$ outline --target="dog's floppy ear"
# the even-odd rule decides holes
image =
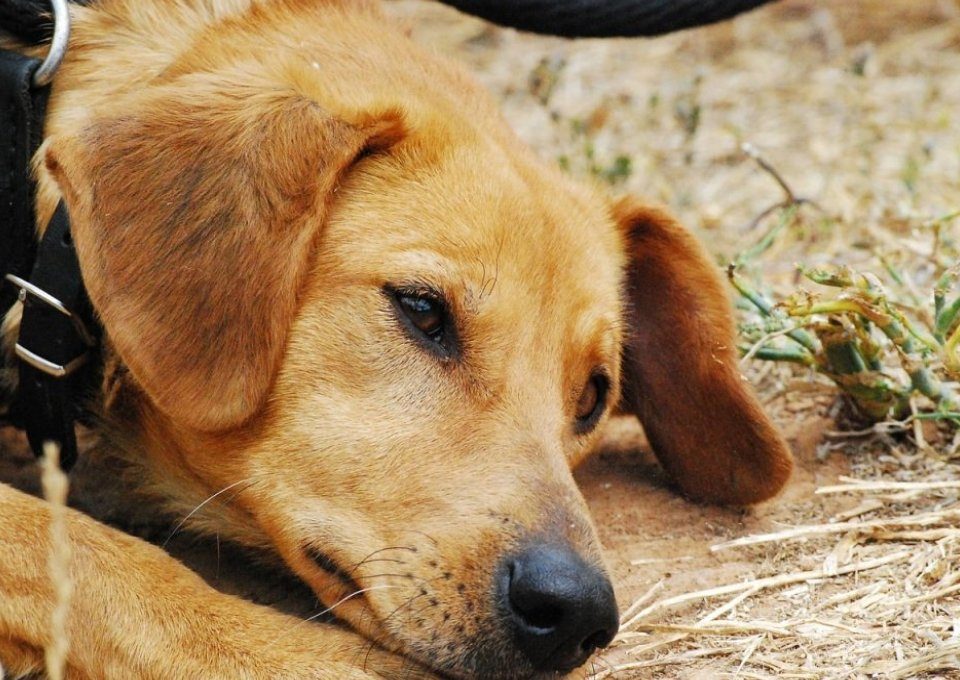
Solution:
[[[363,154],[392,145],[404,134],[400,112],[389,110],[344,121],[294,91],[247,87],[237,82],[227,89],[158,87],[121,116],[93,124],[76,136],[53,139],[46,155],[47,166],[60,184],[70,211],[74,238],[87,290],[109,338],[139,385],[160,410],[184,425],[209,432],[240,425],[264,404],[284,352],[286,337],[328,203],[343,173]]]
[[[628,249],[627,296],[627,336],[624,360],[622,411],[636,413],[660,462],[684,492],[695,499],[718,503],[751,504],[773,497],[786,482],[792,470],[792,458],[787,445],[763,411],[738,370],[732,311],[719,273],[695,238],[664,211],[640,204],[636,199],[624,198],[615,205],[614,215],[623,228]]]

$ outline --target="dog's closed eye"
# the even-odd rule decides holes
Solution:
[[[440,293],[431,289],[408,287],[395,287],[387,285],[384,291],[395,307],[400,322],[412,339],[429,352],[442,359],[457,358],[458,346],[455,327],[446,301]]]

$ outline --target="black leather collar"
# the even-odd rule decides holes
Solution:
[[[68,470],[77,458],[75,422],[81,417],[91,380],[97,373],[98,328],[93,320],[70,232],[69,216],[62,201],[38,244],[35,211],[36,185],[29,165],[41,142],[49,87],[35,87],[33,78],[42,61],[13,52],[0,50],[0,247],[0,316],[5,315],[18,299],[24,306],[15,350],[19,361],[17,392],[8,414],[10,422],[26,430],[33,451],[40,456],[47,441],[61,445],[60,464]],[[43,35],[46,14],[40,4],[31,0],[17,0],[12,6],[26,11],[11,16],[10,3],[0,13],[0,28],[10,32],[22,28],[18,36],[28,42],[37,38],[32,29]]]
[[[42,139],[42,127],[46,109],[49,87],[37,88],[32,87],[33,76],[41,61],[8,51],[0,51],[0,128],[3,132],[0,141],[0,244],[0,274],[12,273],[22,277],[28,277],[35,259],[37,246],[34,209],[35,197],[35,185],[31,178],[30,162]],[[17,290],[4,284],[0,290],[0,312],[5,313],[16,301]]]
[[[42,238],[29,280],[15,278],[11,281],[16,287],[23,309],[15,352],[19,362],[17,393],[9,415],[12,422],[26,431],[31,447],[38,456],[42,455],[44,443],[52,441],[60,445],[60,465],[69,471],[78,456],[75,422],[82,418],[99,368],[99,330],[88,301],[70,231],[70,223],[65,204],[61,201]]]

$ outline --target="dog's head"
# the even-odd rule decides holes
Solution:
[[[689,495],[713,501],[752,503],[774,495],[790,472],[789,454],[738,376],[726,298],[714,268],[686,232],[661,211],[577,185],[523,151],[483,97],[441,66],[428,67],[443,82],[402,96],[386,89],[358,96],[355,83],[330,84],[301,54],[244,62],[240,50],[207,54],[200,68],[182,62],[125,102],[120,113],[102,113],[48,144],[47,165],[67,200],[85,282],[110,344],[128,371],[124,412],[171,488],[192,489],[199,500],[219,491],[224,502],[204,506],[237,535],[265,539],[338,615],[369,636],[452,676],[508,677],[575,668],[617,632],[617,611],[593,526],[569,470],[590,451],[602,423],[617,406],[640,416],[665,466]]]

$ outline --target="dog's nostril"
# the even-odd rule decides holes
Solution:
[[[598,649],[606,647],[613,640],[613,635],[608,630],[598,630],[584,639],[581,645],[581,651],[588,656]]]
[[[518,647],[523,651],[537,671],[569,671],[585,662],[593,651],[610,643],[618,629],[618,615],[612,587],[604,574],[598,569],[588,564],[567,546],[537,545],[526,550],[509,562],[501,582],[505,590],[503,597]]]

